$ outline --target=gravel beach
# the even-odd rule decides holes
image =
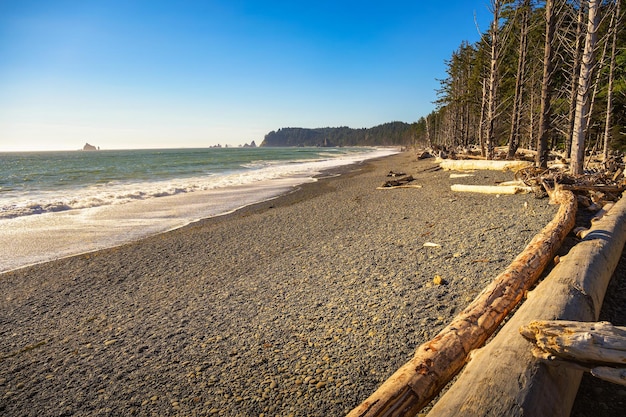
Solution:
[[[0,414],[7,416],[84,416],[107,415],[340,416],[355,407],[412,355],[416,347],[433,336],[511,262],[537,232],[554,217],[557,208],[531,195],[499,196],[450,192],[451,183],[491,184],[513,178],[511,173],[477,171],[472,177],[450,179],[450,172],[427,170],[435,166],[431,160],[417,161],[414,154],[407,152],[343,169],[342,175],[330,175],[282,197],[131,244],[29,267],[0,275]],[[423,188],[377,190],[390,170],[410,173]],[[433,282],[435,275],[443,279],[441,286]],[[424,246],[428,241],[442,246]]]

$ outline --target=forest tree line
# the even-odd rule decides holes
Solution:
[[[572,160],[572,172],[581,174],[583,157],[592,151],[603,152],[606,157],[613,150],[626,151],[626,33],[623,29],[623,9],[621,0],[602,1],[598,0],[547,0],[542,2],[529,0],[491,0],[489,6],[494,19],[477,43],[462,42],[447,62],[446,77],[440,81],[436,110],[417,122],[415,139],[417,144],[455,147],[479,146],[484,157],[493,158],[495,146],[508,146],[508,157],[513,158],[518,148],[537,150],[537,166],[546,166],[549,149],[559,150]]]
[[[410,124],[396,121],[379,125],[371,128],[354,129],[347,127],[331,127],[308,129],[310,128],[296,128],[290,127],[278,129],[267,134],[260,146],[379,146],[410,145],[416,142],[417,123]]]

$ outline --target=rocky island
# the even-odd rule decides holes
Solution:
[[[84,151],[95,151],[99,150],[99,147],[94,146],[86,142],[82,149]]]

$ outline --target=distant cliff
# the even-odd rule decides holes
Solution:
[[[87,143],[83,146],[82,150],[85,151],[95,151],[100,149],[95,146],[94,146],[88,143]]]
[[[417,123],[410,124],[402,122],[392,122],[369,128],[353,129],[348,127],[324,128],[294,128],[288,127],[266,134],[261,146],[265,147],[280,146],[375,146],[408,145],[413,143],[417,127]]]

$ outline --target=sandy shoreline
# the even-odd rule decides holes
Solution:
[[[552,218],[556,208],[529,195],[499,197],[452,193],[448,186],[453,182],[490,184],[511,178],[511,174],[478,172],[474,177],[452,180],[446,172],[421,172],[434,164],[405,153],[355,166],[350,173],[308,184],[288,195],[128,245],[38,265],[0,275],[0,411],[4,416],[67,415],[342,415],[355,406],[413,354],[415,347],[435,334],[521,251],[531,238]],[[390,169],[415,175],[422,189],[376,190]],[[440,275],[447,284],[432,285],[433,276]],[[423,247],[425,241],[441,244],[439,248]]]

